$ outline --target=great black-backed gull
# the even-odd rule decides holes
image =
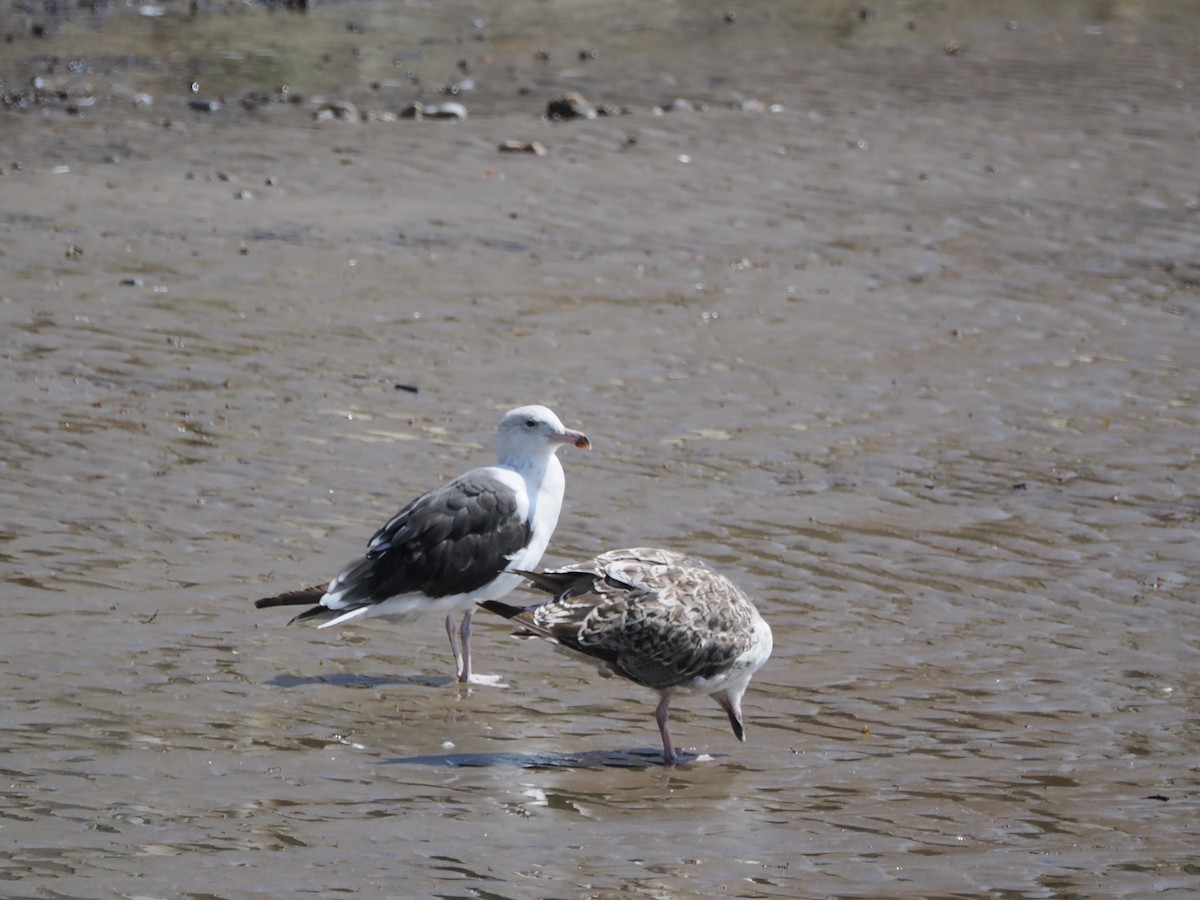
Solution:
[[[565,475],[555,452],[565,444],[587,450],[591,446],[586,434],[565,428],[557,416],[545,406],[531,405],[506,412],[497,430],[498,464],[472,470],[410,502],[371,538],[364,556],[349,563],[330,583],[257,600],[256,607],[316,604],[290,621],[315,620],[324,628],[367,616],[406,619],[423,612],[446,612],[445,626],[455,658],[457,679],[461,682],[496,683],[499,677],[472,674],[470,646],[471,621],[476,601],[500,599],[521,583],[522,577],[515,570],[532,568],[540,561],[557,523],[564,495]],[[465,611],[456,631],[454,612]]]
[[[662,737],[664,762],[671,765],[678,758],[668,731],[668,708],[673,695],[699,692],[712,696],[727,715],[736,738],[745,741],[741,702],[752,675],[768,660],[773,646],[771,630],[745,592],[701,561],[667,550],[639,548],[608,551],[586,562],[538,573],[521,571],[538,588],[554,595],[553,599],[535,607],[521,608],[489,598],[479,605],[518,624],[517,636],[538,636],[599,661],[602,674],[621,676],[660,693],[655,717]]]

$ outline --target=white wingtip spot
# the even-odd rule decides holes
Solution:
[[[364,606],[349,611],[317,626],[319,630],[338,625],[350,620],[366,614],[369,608]]]

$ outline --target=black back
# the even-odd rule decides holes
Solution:
[[[366,555],[348,565],[331,584],[330,593],[340,593],[335,609],[344,609],[381,602],[399,594],[419,592],[433,599],[468,592],[481,588],[509,565],[510,557],[530,541],[531,523],[517,515],[516,498],[512,490],[485,470],[474,470],[409,503],[371,538]]]

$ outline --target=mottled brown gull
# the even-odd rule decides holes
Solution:
[[[566,479],[555,452],[565,444],[587,450],[591,443],[582,432],[566,429],[556,415],[544,406],[530,405],[506,412],[497,430],[498,465],[474,469],[410,502],[370,539],[365,555],[346,565],[330,583],[260,599],[255,607],[316,604],[290,621],[315,620],[324,628],[366,616],[405,620],[425,612],[443,612],[459,682],[496,683],[499,677],[473,674],[470,648],[471,620],[478,600],[499,600],[522,582],[516,569],[528,569],[539,563],[559,519]],[[464,614],[456,631],[453,614],[460,609]]]
[[[675,694],[700,693],[711,695],[726,713],[736,738],[746,740],[741,701],[753,674],[768,660],[772,649],[772,632],[747,595],[729,580],[700,561],[668,550],[638,548],[608,551],[586,562],[538,573],[522,571],[536,588],[555,595],[550,601],[525,609],[492,599],[483,600],[480,605],[518,624],[517,637],[539,637],[590,657],[601,665],[602,674],[621,676],[660,693],[655,717],[662,737],[664,762],[671,765],[678,758],[668,731],[668,708]]]

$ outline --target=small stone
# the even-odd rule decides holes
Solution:
[[[347,101],[334,101],[321,105],[313,115],[315,121],[329,121],[358,122],[362,118],[358,109],[353,103]]]
[[[545,156],[548,152],[546,147],[539,141],[506,140],[500,144],[498,148],[499,152],[510,153],[529,153],[538,156]]]
[[[414,100],[401,114],[402,118],[425,119],[437,119],[465,120],[468,114],[466,108],[460,103],[454,102],[426,105]]]
[[[593,119],[598,115],[596,108],[578,92],[570,92],[560,97],[551,100],[547,106],[546,115],[549,119],[563,121],[576,118]]]
[[[661,105],[662,112],[670,112],[705,111],[708,109],[707,105],[701,102],[690,101],[685,98],[677,98]]]

